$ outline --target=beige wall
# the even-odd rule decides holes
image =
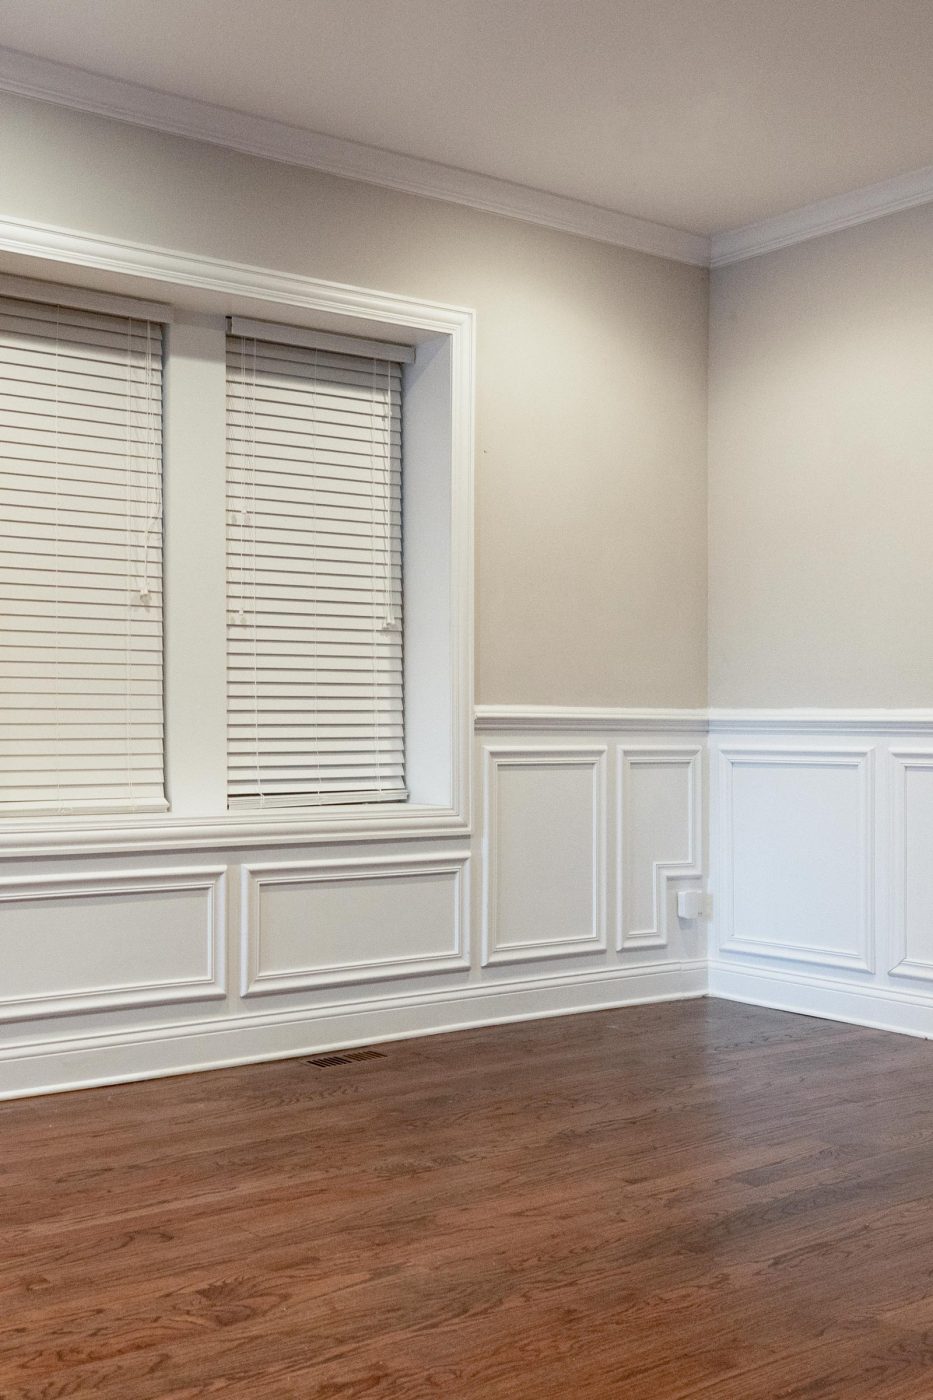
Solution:
[[[926,206],[723,269],[713,276],[710,382],[710,703],[722,706],[933,706],[933,206]]]
[[[477,699],[489,703],[694,706],[706,700],[706,403],[707,275],[704,271],[467,209],[398,194],[3,95],[0,99],[0,213],[11,216],[477,308],[478,321],[477,400]]]

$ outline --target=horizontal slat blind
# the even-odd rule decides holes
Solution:
[[[402,669],[401,466],[401,372],[398,362],[233,335],[228,337],[228,792],[231,805],[260,806],[405,799]]]
[[[0,296],[0,813],[131,811],[165,807],[163,771],[161,473],[162,453],[162,330],[156,322]]]

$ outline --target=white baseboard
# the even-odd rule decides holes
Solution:
[[[218,1019],[30,1043],[0,1053],[0,1100],[221,1068],[490,1025],[633,1005],[705,996],[707,988],[706,959],[516,979],[449,991],[422,992],[297,1011],[230,1015]]]
[[[744,968],[714,960],[709,964],[709,996],[717,998],[933,1040],[933,996],[869,984],[862,986],[820,974],[756,968]]]

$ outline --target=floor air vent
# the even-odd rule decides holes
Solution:
[[[324,1055],[311,1058],[307,1063],[322,1068],[346,1064],[356,1061],[360,1061],[386,1057],[385,1052],[368,1049],[349,1051],[337,1054]]]

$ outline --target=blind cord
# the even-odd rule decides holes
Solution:
[[[311,526],[312,630],[312,661],[313,739],[316,768],[315,794],[320,797],[322,788],[320,718],[320,699],[318,675],[319,651],[318,653],[320,607],[317,532],[320,522],[318,517],[319,505],[317,498],[317,465],[319,416],[318,411],[319,367],[319,352],[316,346],[313,352],[310,404],[311,458]]]
[[[153,407],[154,387],[152,346],[152,323],[147,320],[144,381],[145,403],[143,410],[145,417],[145,457],[144,461],[145,519],[142,546],[142,563],[139,596],[140,603],[148,607],[151,601],[150,552],[153,537],[161,519],[162,502],[161,493],[161,473],[155,469],[155,432]]]
[[[57,305],[55,325],[54,381],[54,620],[54,676],[56,800],[59,815],[64,812],[64,795],[62,783],[62,766],[60,643],[61,624],[60,597],[61,550],[60,545],[60,370],[61,348],[61,305]]]
[[[377,790],[381,793],[384,786],[382,766],[382,749],[379,706],[380,702],[378,668],[378,642],[376,618],[377,609],[376,596],[377,583],[376,574],[376,487],[377,455],[376,432],[376,407],[378,390],[377,379],[377,362],[373,358],[372,365],[370,428],[370,507],[371,517],[370,526],[372,603],[371,634],[374,741]],[[385,580],[383,580],[382,601],[384,607],[385,591]]]
[[[249,583],[249,598],[252,620],[252,667],[255,775],[260,806],[264,805],[265,799],[262,770],[258,671],[259,667],[258,644],[257,595],[257,549],[255,516],[256,500],[255,461],[255,407],[257,376],[257,340],[251,339],[251,382],[246,401],[248,408],[246,473],[246,502],[244,516],[248,523],[246,528],[248,553]],[[244,575],[247,566],[244,555]]]
[[[133,769],[131,751],[131,703],[133,628],[132,623],[133,596],[131,582],[134,573],[132,553],[133,549],[133,529],[132,516],[133,496],[132,473],[133,413],[132,319],[128,317],[126,337],[126,410],[124,466],[125,542],[126,571],[124,584],[125,595],[124,709],[124,746],[125,778],[130,805],[134,805]]]
[[[391,361],[385,360],[385,401],[383,423],[383,489],[384,519],[384,630],[395,631],[399,626],[396,609],[394,591],[392,587],[391,550],[391,429],[392,405],[391,382]]]

